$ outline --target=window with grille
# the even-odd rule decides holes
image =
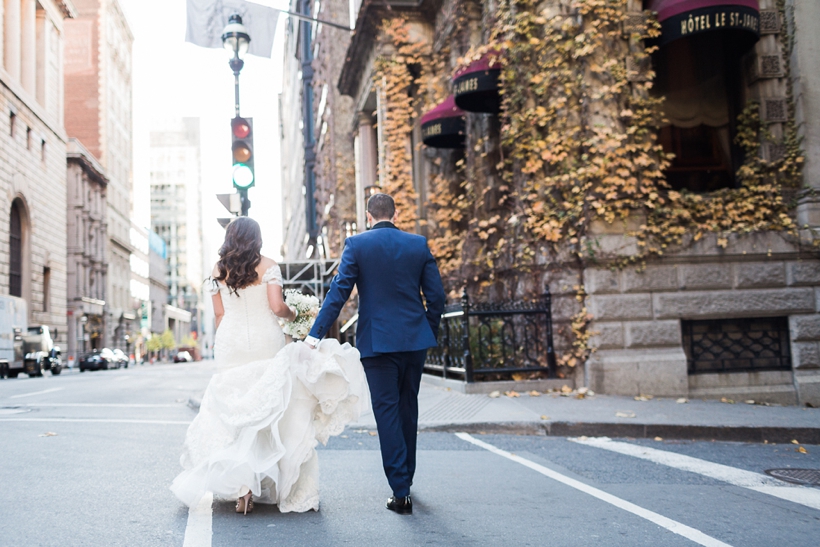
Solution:
[[[9,294],[12,296],[22,297],[22,218],[19,204],[15,200],[12,204],[10,223],[10,258],[9,281]]]
[[[749,372],[769,370],[790,370],[792,366],[791,361],[788,320],[785,316],[774,318],[753,318],[710,320],[683,320],[682,324],[684,348],[687,357],[689,374],[729,372]]]

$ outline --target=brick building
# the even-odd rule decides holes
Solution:
[[[0,16],[0,136],[0,289],[2,293],[24,298],[28,304],[29,324],[44,324],[57,332],[57,343],[65,347],[66,341],[66,135],[63,112],[63,67],[62,56],[65,20],[76,14],[72,2],[47,0],[8,0]]]
[[[681,244],[645,261],[645,268],[628,265],[628,258],[640,255],[636,234],[647,221],[638,210],[626,220],[609,224],[591,215],[584,237],[590,251],[572,259],[536,241],[532,268],[526,275],[509,263],[508,280],[490,279],[482,290],[477,282],[488,269],[463,267],[461,283],[484,298],[521,298],[550,286],[556,328],[556,353],[573,352],[571,324],[586,309],[592,354],[563,372],[577,383],[601,392],[820,404],[820,260],[814,242],[820,229],[820,76],[812,71],[820,45],[820,3],[775,0],[630,0],[606,8],[624,11],[600,58],[612,63],[611,74],[599,78],[623,77],[624,95],[643,100],[644,82],[653,81],[651,97],[664,97],[662,116],[652,140],[675,155],[663,169],[664,186],[699,203],[745,188],[743,166],[756,157],[772,164],[786,157],[790,127],[795,128],[806,164],[794,189],[783,190],[794,203],[788,214],[798,229],[732,230],[686,236]],[[487,46],[502,5],[478,0],[364,2],[355,6],[356,33],[351,38],[338,78],[338,91],[353,100],[355,116],[349,133],[327,133],[353,144],[357,182],[353,201],[360,211],[369,186],[392,177],[385,132],[392,110],[386,106],[384,80],[377,79],[379,58],[397,62],[396,48],[384,22],[401,20],[408,41],[423,44],[426,58],[407,68],[412,76],[426,70],[432,76],[404,91],[413,101],[416,116],[409,119],[402,152],[411,158],[403,164],[417,199],[418,231],[440,229],[426,211],[434,184],[484,191],[471,210],[482,218],[467,218],[460,229],[475,256],[492,250],[480,241],[505,242],[485,233],[479,238],[479,219],[496,231],[515,225],[522,210],[513,214],[501,198],[523,174],[503,159],[503,129],[511,114],[501,111],[500,68],[490,53],[465,63],[462,57]],[[594,34],[597,4],[553,0],[536,5],[530,43],[556,28],[562,39],[579,44]],[[304,128],[304,168],[317,165],[324,154],[316,154],[320,122],[314,117],[324,99],[314,86],[310,92],[282,92],[282,112],[300,112]],[[592,126],[621,131],[631,113],[603,99],[609,91],[585,74],[585,85],[591,86],[575,115],[588,118]],[[299,170],[288,164],[283,185],[306,189],[305,211],[322,211],[341,184],[314,185],[308,177],[287,179]],[[740,115],[753,105],[764,128],[759,147],[751,154],[739,149]],[[651,12],[661,33],[653,39],[657,49],[639,63],[634,35]],[[292,31],[288,55],[321,49],[309,40],[317,33],[307,30]],[[306,243],[322,233],[324,218],[288,234],[287,245]],[[286,57],[286,66],[316,80],[315,59],[309,72]],[[455,93],[429,110],[430,97]],[[303,13],[314,4],[299,3]],[[295,76],[285,82],[295,89]]]
[[[77,16],[66,27],[65,70],[66,131],[96,157],[105,170],[109,182],[106,193],[107,205],[108,263],[104,346],[126,350],[126,336],[138,329],[136,312],[131,295],[130,236],[132,205],[132,141],[131,56],[133,37],[124,14],[117,0],[76,0]]]

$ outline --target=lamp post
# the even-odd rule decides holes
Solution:
[[[250,37],[244,25],[243,26],[241,15],[234,14],[229,17],[228,23],[223,31],[222,38],[223,46],[230,56],[229,65],[233,72],[235,80],[235,116],[240,117],[239,75],[244,65],[243,59],[249,48]]]

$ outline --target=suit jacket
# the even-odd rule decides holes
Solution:
[[[377,354],[421,350],[436,346],[439,325],[445,302],[445,296],[439,271],[424,237],[403,232],[387,221],[378,223],[370,230],[347,239],[338,270],[310,334],[320,340],[335,322],[342,307],[349,297],[354,286],[358,287],[359,309],[356,343],[362,357],[371,357]],[[427,305],[426,311],[420,292],[423,292]]]

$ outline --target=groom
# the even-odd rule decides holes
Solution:
[[[347,238],[338,270],[306,343],[315,347],[334,322],[355,285],[359,295],[359,314],[356,341],[371,393],[372,404],[378,430],[384,470],[394,495],[387,501],[387,508],[400,514],[412,514],[410,490],[415,470],[418,415],[418,394],[427,349],[436,346],[439,324],[445,301],[445,295],[436,263],[423,237],[403,232],[395,226],[396,214],[394,201],[388,194],[375,194],[368,200],[367,215],[372,230]],[[426,311],[420,292],[426,299]]]

